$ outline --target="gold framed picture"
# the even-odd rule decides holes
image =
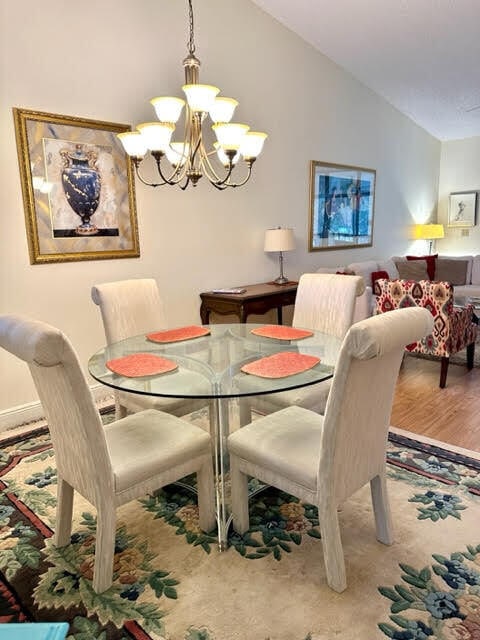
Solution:
[[[30,260],[31,264],[89,260],[140,257],[135,197],[135,187],[131,163],[116,134],[132,129],[129,125],[85,119],[15,108],[13,110]]]

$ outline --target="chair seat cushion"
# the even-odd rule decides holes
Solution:
[[[331,386],[332,379],[330,379],[310,386],[286,391],[273,394],[269,394],[254,396],[248,398],[252,409],[261,413],[266,414],[285,408],[292,406],[299,406],[322,414],[325,412],[325,408]]]
[[[323,417],[309,410],[299,407],[289,407],[259,419],[230,435],[228,439],[228,446],[231,453],[256,465],[267,468],[270,472],[277,473],[282,477],[313,491],[316,489],[319,463],[320,442],[323,425]]]
[[[115,481],[115,491],[120,492],[193,458],[209,451],[211,439],[209,434],[202,429],[174,416],[156,410],[147,410],[129,416],[105,426],[107,445],[110,454]]]

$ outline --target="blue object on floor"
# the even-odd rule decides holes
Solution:
[[[48,622],[44,623],[6,623],[0,625],[0,640],[64,640],[68,631],[69,625],[67,622]]]

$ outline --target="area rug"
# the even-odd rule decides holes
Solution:
[[[349,588],[340,595],[327,588],[316,509],[274,489],[266,489],[251,499],[251,530],[241,537],[230,531],[228,551],[219,554],[215,531],[204,535],[199,529],[195,495],[184,484],[168,486],[155,495],[119,508],[113,586],[99,596],[91,588],[95,534],[95,512],[88,503],[76,497],[72,545],[58,550],[52,544],[55,510],[55,462],[46,425],[1,434],[0,472],[0,622],[45,621],[69,621],[69,640],[312,640],[328,639],[478,640],[480,636],[480,455],[410,438],[392,428],[388,449],[388,484],[395,528],[395,543],[388,547],[376,541],[368,486],[342,505],[340,517]],[[199,411],[189,417],[200,424],[206,417]]]

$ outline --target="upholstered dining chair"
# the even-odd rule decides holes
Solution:
[[[167,327],[163,301],[161,299],[157,284],[153,278],[123,280],[94,285],[91,291],[92,301],[99,306],[103,323],[107,344],[119,341],[131,336],[149,333]],[[121,418],[128,414],[148,408],[158,409],[179,417],[209,405],[207,400],[158,397],[142,395],[120,391],[115,391],[116,418]],[[207,382],[199,373],[197,385],[199,394],[205,391]],[[214,419],[211,410],[210,419]]]
[[[386,486],[386,444],[395,385],[405,345],[417,340],[431,332],[433,325],[431,314],[426,309],[414,308],[401,310],[369,318],[352,325],[343,340],[324,416],[295,405],[257,420],[230,435],[227,442],[230,455],[233,527],[241,535],[249,529],[248,491],[248,475],[257,478],[318,507],[327,583],[334,590],[340,592],[346,588],[346,573],[337,512],[338,506],[364,485],[370,483],[377,537],[384,545],[393,543],[392,525]]]
[[[112,585],[117,507],[192,473],[197,473],[199,517],[200,527],[207,532],[215,527],[214,486],[210,435],[204,430],[169,414],[153,410],[145,410],[103,426],[100,416],[72,345],[63,333],[50,325],[18,315],[2,315],[0,319],[0,346],[28,363],[50,430],[57,467],[57,504],[55,544],[60,547],[70,544],[74,489],[97,508],[97,526],[93,580],[93,590],[100,594]]]
[[[292,326],[319,331],[342,339],[353,322],[357,297],[363,294],[365,290],[364,280],[361,276],[337,274],[310,273],[300,276],[294,308]],[[299,406],[321,413],[324,411],[332,380],[327,380],[316,385],[268,395],[248,396],[240,398],[240,425],[247,424],[251,419],[251,410],[263,414],[267,414],[292,405]]]

